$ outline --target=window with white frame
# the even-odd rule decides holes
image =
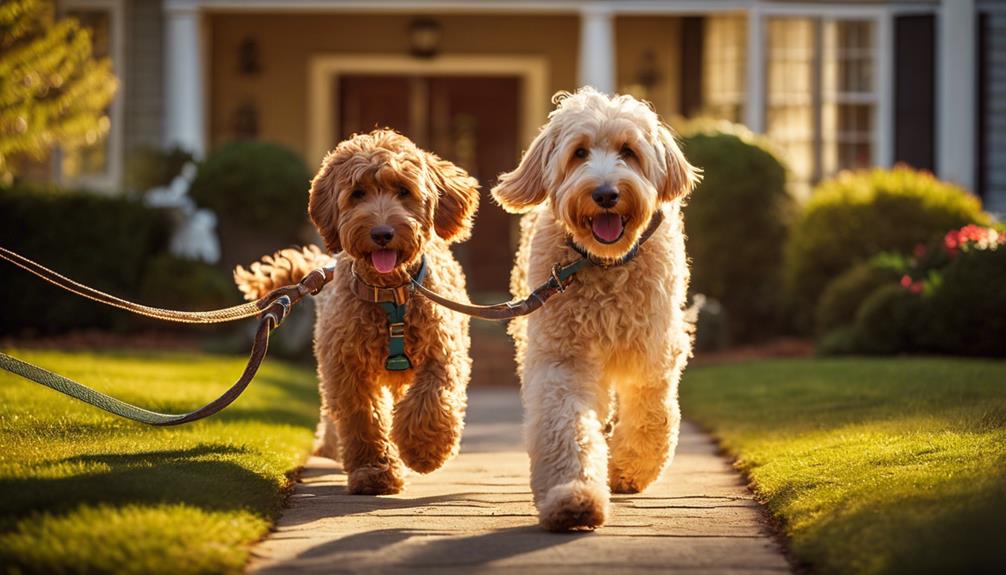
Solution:
[[[703,115],[724,119],[734,122],[741,122],[743,118],[746,86],[745,66],[746,58],[747,18],[742,15],[713,15],[705,18],[702,72],[703,84]]]
[[[58,4],[63,15],[77,19],[91,34],[93,56],[98,59],[110,58],[119,83],[119,87],[99,127],[85,145],[71,150],[62,150],[57,155],[57,171],[61,181],[106,190],[112,189],[117,185],[121,171],[122,121],[122,106],[124,87],[122,79],[123,56],[122,0],[61,0]]]
[[[877,135],[875,118],[878,100],[875,72],[876,54],[874,20],[846,19],[830,19],[780,16],[769,18],[766,25],[767,61],[766,132],[787,155],[797,191],[805,192],[819,179],[830,176],[841,170],[862,168],[873,164]]]

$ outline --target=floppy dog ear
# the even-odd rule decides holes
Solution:
[[[474,217],[479,201],[479,183],[464,170],[454,164],[426,151],[426,163],[429,176],[438,193],[438,200],[434,215],[434,225],[436,233],[447,242],[464,241],[470,237]]]
[[[666,202],[681,197],[686,197],[701,180],[701,170],[693,166],[687,161],[670,129],[663,125],[658,128],[658,142],[663,149],[664,171],[664,185],[659,191],[659,199]]]
[[[554,146],[554,139],[551,128],[547,124],[539,133],[523,156],[517,168],[512,171],[500,175],[497,184],[492,190],[492,195],[505,211],[517,214],[526,212],[544,201],[547,195],[547,186],[545,179],[548,160]]]
[[[322,167],[313,179],[310,191],[308,210],[310,217],[323,239],[328,250],[333,254],[342,251],[342,248],[338,232],[338,213],[336,179],[336,169],[337,159],[334,151],[328,153],[322,163]]]

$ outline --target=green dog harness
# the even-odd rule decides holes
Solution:
[[[388,355],[385,362],[385,369],[389,371],[404,371],[413,367],[412,362],[405,352],[405,320],[408,308],[408,301],[415,288],[415,284],[422,284],[428,273],[428,268],[425,256],[422,256],[419,269],[412,275],[410,282],[396,287],[382,287],[370,285],[365,282],[354,273],[355,284],[354,289],[356,295],[362,299],[378,304],[387,317],[389,326]]]

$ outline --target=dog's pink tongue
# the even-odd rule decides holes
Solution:
[[[397,262],[397,252],[394,250],[379,250],[371,253],[371,257],[374,268],[381,273],[389,273],[394,269]]]
[[[622,233],[623,229],[621,218],[618,214],[610,213],[606,213],[593,217],[592,230],[596,237],[605,242],[613,242],[619,239]]]

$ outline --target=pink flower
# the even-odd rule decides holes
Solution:
[[[906,274],[907,275],[903,275],[900,281],[900,285],[905,288],[907,289],[911,287],[913,283],[911,278],[910,276]]]
[[[910,292],[914,294],[918,294],[922,293],[924,287],[923,282],[919,281],[912,283],[910,287]]]

